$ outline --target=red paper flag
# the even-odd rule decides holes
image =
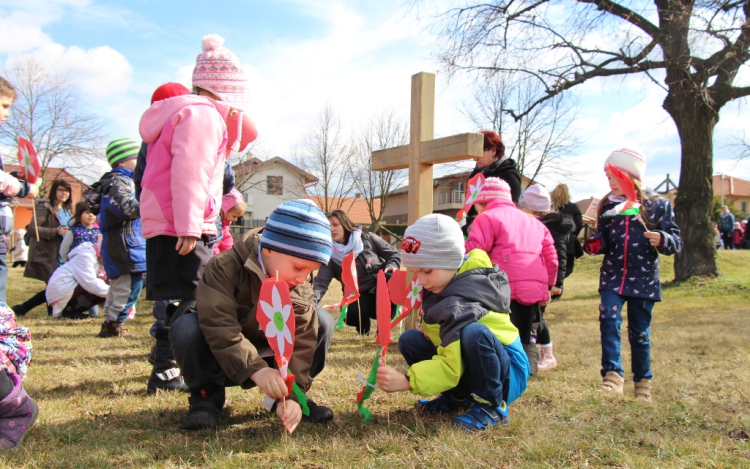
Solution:
[[[456,214],[456,221],[463,227],[466,223],[466,217],[470,209],[484,184],[485,178],[482,173],[478,173],[468,181],[468,185],[465,197],[464,207]]]
[[[406,271],[398,270],[393,272],[391,277],[388,281],[388,289],[391,300],[394,304],[404,305],[406,301],[406,296],[407,292],[406,287]]]
[[[262,282],[257,313],[257,319],[268,340],[269,344],[274,351],[276,363],[278,364],[282,378],[286,379],[287,367],[293,351],[295,332],[295,317],[287,283],[270,277]]]
[[[629,202],[634,203],[638,201],[636,192],[634,184],[632,180],[625,174],[619,169],[608,163],[608,169],[612,172],[616,179],[620,188]]]
[[[344,285],[344,298],[342,304],[346,299],[346,304],[349,304],[359,298],[360,294],[358,288],[358,279],[354,252],[352,251],[343,258],[342,265],[342,281]]]
[[[21,178],[26,180],[30,184],[36,183],[40,175],[41,169],[36,150],[34,148],[33,144],[24,138],[19,138],[18,143],[18,157],[21,168]]]
[[[376,310],[377,323],[378,327],[377,336],[378,341],[383,348],[382,356],[385,356],[390,341],[391,301],[384,272],[380,270],[377,277]]]
[[[402,312],[391,324],[391,329],[397,325],[414,311],[418,311],[421,307],[423,295],[423,287],[420,285],[416,274],[415,273],[408,288],[405,289],[406,293],[402,299],[397,299],[404,303],[394,302],[402,305]]]

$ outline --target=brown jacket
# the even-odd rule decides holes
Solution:
[[[58,253],[62,238],[57,231],[61,223],[57,212],[47,199],[37,199],[35,203],[36,216],[39,235],[39,239],[37,243],[36,231],[33,218],[26,228],[29,242],[29,254],[24,273],[25,277],[37,279],[47,283],[58,265]]]
[[[232,248],[214,257],[206,264],[203,275],[196,289],[196,306],[200,327],[212,352],[229,379],[245,388],[254,387],[249,377],[259,370],[268,366],[265,360],[258,354],[259,349],[270,349],[268,342],[256,318],[256,313],[262,281],[266,278],[259,264],[258,255],[262,228],[246,233]],[[289,367],[301,389],[307,390],[310,382],[309,371],[317,344],[318,322],[316,310],[312,304],[313,290],[310,276],[307,282],[291,289],[290,294],[295,315],[296,327],[294,348]]]

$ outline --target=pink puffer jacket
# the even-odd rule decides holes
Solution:
[[[148,144],[147,163],[142,182],[142,193],[140,201],[140,210],[142,221],[142,233],[145,238],[151,238],[159,235],[199,237],[203,235],[216,236],[215,220],[221,208],[222,186],[227,139],[226,118],[231,106],[202,96],[182,95],[155,102],[143,115],[140,122],[140,135]]]
[[[485,211],[476,217],[471,227],[468,239],[465,244],[467,253],[477,248],[485,251],[489,254],[491,261],[507,274],[511,289],[511,298],[523,304],[532,304],[549,300],[549,287],[554,286],[556,281],[558,262],[553,238],[547,228],[538,220],[517,209],[511,200],[496,199],[487,204]]]

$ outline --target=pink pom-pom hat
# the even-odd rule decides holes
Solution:
[[[202,45],[203,52],[197,56],[196,63],[192,77],[192,85],[211,92],[217,96],[223,101],[228,103],[233,107],[245,110],[248,101],[249,85],[241,64],[237,56],[227,48],[223,46],[225,39],[217,34],[203,36]]]

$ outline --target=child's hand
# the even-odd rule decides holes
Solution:
[[[548,305],[551,301],[551,296],[549,292],[548,291],[548,295],[546,299],[542,301],[538,302],[540,306],[544,306]]]
[[[393,368],[382,363],[379,367],[377,375],[377,385],[383,390],[390,393],[395,392],[411,390],[410,382],[404,374],[400,373]]]
[[[29,184],[29,190],[27,196],[32,198],[36,198],[38,196],[39,192],[39,187],[35,184]]]
[[[262,392],[273,399],[280,399],[286,397],[288,391],[285,383],[277,369],[268,367],[260,370],[251,375],[250,378],[259,387]]]
[[[195,247],[197,243],[198,238],[186,236],[179,236],[178,239],[175,250],[176,249],[180,255],[184,256],[191,252]]]
[[[562,289],[555,286],[553,286],[550,291],[551,296],[558,296],[562,295]]]
[[[660,232],[656,231],[650,231],[645,233],[645,234],[649,241],[652,247],[657,247],[657,248],[661,246],[663,242],[663,236]]]
[[[301,406],[296,402],[288,399],[283,402],[279,402],[276,408],[276,412],[285,428],[288,433],[291,435],[298,425],[302,417]]]

